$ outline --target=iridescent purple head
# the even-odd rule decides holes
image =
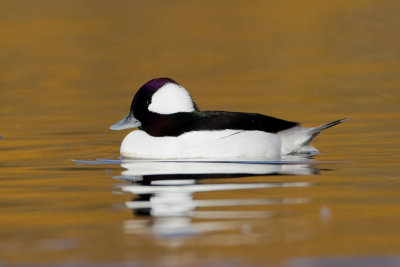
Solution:
[[[129,115],[123,119],[124,123],[112,125],[111,128],[116,130],[123,129],[122,127],[131,128],[133,124],[136,127],[145,121],[152,114],[165,115],[183,112],[193,112],[198,110],[190,95],[186,89],[170,78],[157,78],[151,80],[146,83],[138,90],[133,99],[132,102]]]

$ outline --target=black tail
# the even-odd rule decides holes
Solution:
[[[348,120],[348,118],[344,118],[344,119],[337,120],[330,123],[313,128],[310,133],[314,137],[320,133],[321,131],[336,125],[346,121]]]

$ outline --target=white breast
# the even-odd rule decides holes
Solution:
[[[225,159],[263,159],[276,160],[280,158],[281,152],[281,142],[278,135],[259,131],[244,131],[232,130],[210,131],[199,131],[189,132],[176,137],[153,137],[140,130],[135,130],[128,134],[122,142],[120,151],[122,156],[131,158],[152,159]]]

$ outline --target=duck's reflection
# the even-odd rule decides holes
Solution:
[[[263,218],[273,216],[274,212],[262,210],[261,211],[247,210],[242,207],[249,206],[283,204],[298,204],[307,203],[307,198],[278,198],[218,199],[194,199],[193,194],[200,192],[277,188],[292,187],[306,187],[311,184],[307,182],[285,182],[263,183],[257,182],[250,183],[236,182],[241,179],[231,179],[227,182],[214,182],[209,178],[233,178],[253,176],[278,175],[308,175],[319,172],[308,163],[292,162],[285,164],[281,162],[175,162],[144,161],[124,161],[121,165],[127,170],[115,178],[131,182],[126,185],[121,185],[121,190],[136,195],[133,199],[125,204],[137,216],[146,215],[140,219],[125,221],[124,228],[127,233],[135,234],[152,233],[159,237],[179,237],[195,235],[207,232],[234,229],[238,229],[245,232],[249,232],[249,225],[243,224],[243,219]]]

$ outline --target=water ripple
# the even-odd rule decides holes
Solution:
[[[248,235],[254,227],[249,223],[244,223],[244,220],[263,220],[277,215],[277,211],[267,209],[276,205],[301,205],[309,202],[308,198],[300,197],[237,197],[227,197],[219,198],[203,196],[207,193],[218,192],[223,195],[227,192],[246,191],[246,196],[252,196],[252,190],[271,190],[287,188],[306,188],[312,186],[312,183],[306,181],[282,182],[277,181],[269,182],[244,182],[241,178],[256,176],[259,177],[273,175],[312,175],[320,172],[311,161],[272,162],[228,162],[190,161],[161,161],[123,160],[119,162],[111,160],[98,160],[92,164],[120,164],[125,170],[119,175],[113,177],[120,181],[116,186],[120,192],[133,194],[132,200],[125,202],[125,207],[133,211],[135,219],[124,221],[124,233],[132,235],[152,235],[165,238],[179,238],[214,232],[233,230],[238,230]],[[217,179],[224,178],[223,182]]]

